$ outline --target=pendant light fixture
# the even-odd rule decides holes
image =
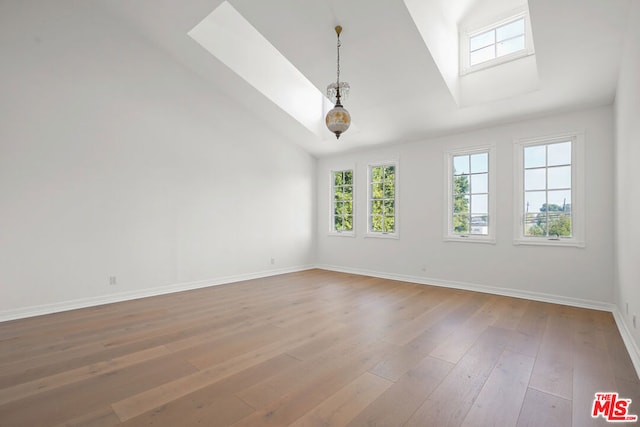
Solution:
[[[337,78],[335,83],[331,83],[327,88],[327,95],[332,102],[335,102],[335,106],[327,113],[325,121],[328,129],[336,135],[336,139],[339,139],[340,135],[348,129],[351,123],[351,118],[349,112],[341,105],[341,98],[345,98],[349,90],[349,84],[346,82],[340,82],[340,49],[341,45],[340,36],[342,30],[342,26],[336,26],[335,29],[337,36]]]

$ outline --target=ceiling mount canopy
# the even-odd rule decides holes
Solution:
[[[341,46],[340,35],[342,31],[342,26],[336,26],[335,31],[337,35],[337,75],[336,82],[332,83],[327,86],[327,95],[332,102],[335,102],[335,106],[327,113],[325,121],[328,129],[336,135],[336,139],[350,127],[351,119],[349,112],[341,105],[341,98],[346,97],[350,88],[348,82],[340,82],[340,48]]]

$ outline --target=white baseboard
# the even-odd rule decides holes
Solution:
[[[263,271],[251,273],[223,277],[200,281],[175,284],[146,289],[118,293],[101,296],[85,298],[44,305],[33,306],[12,310],[0,311],[0,322],[13,320],[84,308],[142,298],[214,286],[261,278],[311,269],[316,267],[312,265],[301,266]]]
[[[357,269],[328,265],[318,265],[317,268],[334,271],[387,279],[421,284],[452,288],[512,297],[544,302],[566,305],[603,311],[612,311],[615,305],[610,303],[574,298],[543,293],[488,286],[471,283],[428,278],[423,277],[373,271],[362,269]]]
[[[634,339],[627,325],[624,321],[623,317],[618,307],[616,306],[612,311],[616,324],[621,335],[639,379],[640,379],[640,349]]]
[[[614,304],[536,292],[516,290],[469,283],[426,278],[422,277],[380,272],[363,269],[358,269],[327,265],[317,265],[317,268],[326,270],[360,275],[407,282],[452,288],[499,295],[577,307],[612,312],[615,321],[636,371],[636,375],[640,378],[640,351],[620,313],[618,307]]]

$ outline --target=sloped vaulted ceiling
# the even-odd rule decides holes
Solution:
[[[364,0],[276,0],[265,2],[249,0],[228,0],[231,6],[320,92],[335,78],[335,24],[343,25],[342,76],[353,87],[346,104],[357,126],[336,141],[328,131],[312,131],[187,34],[224,2],[217,0],[201,0],[184,2],[141,0],[134,2],[124,0],[96,1],[97,5],[126,21],[144,36],[221,90],[245,106],[256,119],[270,123],[286,137],[313,154],[320,156],[361,147],[403,142],[551,113],[612,103],[614,97],[630,0],[530,0],[462,0],[391,0],[383,2]],[[458,32],[469,24],[520,7],[529,8],[536,54],[525,61],[459,76]],[[244,49],[239,41],[234,48]]]

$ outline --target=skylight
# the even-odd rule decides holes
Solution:
[[[491,24],[484,27],[462,33],[460,46],[461,54],[461,75],[529,55],[533,53],[533,45],[528,14],[523,12]]]
[[[469,63],[472,66],[513,53],[525,50],[525,23],[524,16],[508,23],[473,36],[469,37]]]
[[[225,0],[216,9],[193,28],[188,35],[237,74],[313,133],[323,139],[329,135],[324,126],[324,113],[334,107],[325,96],[285,57],[239,13]]]

